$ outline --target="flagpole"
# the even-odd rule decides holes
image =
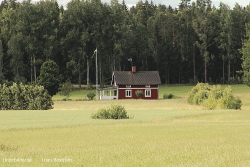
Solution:
[[[96,50],[96,100],[98,100],[98,89],[97,91],[98,83],[98,66],[97,53],[97,47]]]

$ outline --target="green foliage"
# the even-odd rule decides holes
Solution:
[[[94,94],[96,93],[91,92],[86,95],[87,96],[89,100],[93,100],[96,95]]]
[[[27,81],[24,77],[17,75],[16,75],[14,79],[14,82],[18,84],[23,83],[27,83]]]
[[[249,86],[250,86],[250,23],[249,23],[247,24],[246,25],[246,36],[248,39],[244,41],[244,45],[242,49],[241,50],[242,56],[242,60],[244,61],[242,61],[243,77],[243,82]]]
[[[135,93],[137,97],[138,98],[142,98],[144,94],[142,90],[139,90],[135,91]]]
[[[61,88],[59,88],[60,92],[59,93],[64,96],[66,96],[66,101],[70,96],[70,94],[73,90],[73,85],[72,85],[70,80],[67,80],[66,82],[62,84]]]
[[[4,53],[3,48],[2,41],[0,38],[0,84],[2,84],[4,79],[3,70],[3,63]]]
[[[212,85],[202,83],[198,83],[188,94],[188,103],[194,105],[202,105],[206,108],[211,110],[216,108],[218,106],[222,108],[223,109],[240,109],[242,104],[241,105],[241,100],[238,98],[233,96],[231,87],[227,87],[222,91],[220,86],[214,86],[216,85],[210,86]]]
[[[52,60],[48,60],[42,64],[40,72],[40,76],[38,78],[38,84],[42,86],[44,86],[44,88],[48,90],[48,92],[51,96],[55,95],[58,91],[59,87],[59,84],[61,80],[61,78],[59,74],[59,68],[56,63]]]
[[[92,115],[91,118],[96,119],[129,119],[129,116],[127,115],[127,111],[126,111],[124,106],[118,105],[111,105],[110,107],[102,108],[100,108],[97,112],[97,113]]]
[[[218,86],[212,85],[214,86],[210,86],[210,90],[208,96],[209,97],[205,100],[204,101],[203,105],[208,109],[210,109],[211,110],[216,108],[218,104],[218,100],[222,97],[222,92],[220,86]]]
[[[249,8],[244,8],[237,4],[231,9],[225,4],[221,4],[217,9],[213,7],[211,0],[198,0],[188,5],[189,0],[182,0],[178,11],[169,6],[140,1],[128,11],[125,1],[121,3],[115,0],[108,4],[98,1],[70,1],[65,11],[59,7],[56,1],[52,0],[41,1],[35,4],[30,1],[15,2],[15,0],[10,1],[16,5],[2,6],[0,24],[0,77],[10,81],[36,83],[42,63],[46,60],[54,60],[60,68],[60,72],[66,79],[70,76],[73,83],[83,84],[93,82],[95,74],[93,53],[97,46],[99,51],[97,56],[100,84],[106,84],[110,82],[110,73],[114,70],[131,70],[123,61],[130,57],[135,59],[139,70],[158,70],[162,81],[168,84],[183,83],[197,83],[197,81],[207,81],[218,84],[222,77],[223,84],[226,76],[228,83],[234,82],[230,77],[235,78],[235,71],[241,70],[239,49],[242,49],[242,39],[248,39],[248,34],[245,38],[245,26],[250,20],[248,16]],[[47,85],[43,85],[52,96],[58,88],[48,88]],[[247,83],[247,64],[243,63],[245,74],[245,83]],[[247,44],[245,40],[244,45],[247,49]],[[248,57],[243,56],[244,61]],[[248,55],[247,51],[243,55]]]
[[[5,80],[4,76],[0,74],[0,84],[4,84]]]
[[[89,90],[93,90],[94,88],[93,84],[91,82],[88,86],[87,84],[87,89]]]
[[[210,89],[209,86],[209,84],[205,83],[198,83],[195,87],[194,86],[188,94],[188,100],[187,98],[188,103],[194,105],[194,104],[196,105],[200,105],[204,100],[205,99],[208,97],[208,93]]]
[[[0,109],[3,110],[7,110],[11,109],[12,102],[11,97],[12,97],[10,93],[10,89],[4,84],[2,85],[0,85]]]
[[[107,110],[106,108],[102,108],[98,110],[97,113],[92,115],[91,118],[96,119],[111,119],[111,116],[109,115],[111,115]]]
[[[163,99],[172,99],[173,98],[173,94],[164,94],[163,97]]]
[[[198,83],[198,79],[197,76],[194,76],[194,78],[190,78],[189,80],[189,84],[197,84]]]
[[[14,83],[12,86],[0,85],[0,109],[3,110],[45,110],[52,109],[53,101],[52,103],[52,98],[44,87],[35,85],[35,86],[31,85],[27,85],[19,84]]]
[[[220,98],[220,103],[219,103],[221,108],[224,109],[241,109],[241,101],[238,97],[234,97],[232,94],[232,90],[231,87],[226,87],[223,92],[223,95],[221,99]]]
[[[227,84],[243,84],[243,78],[239,76],[235,76],[237,77],[230,77],[228,81],[227,80]]]

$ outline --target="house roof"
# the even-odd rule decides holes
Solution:
[[[115,81],[117,85],[160,85],[161,83],[160,77],[158,71],[140,71],[133,73],[130,71],[115,71],[113,72],[112,83]]]

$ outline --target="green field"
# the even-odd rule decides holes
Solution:
[[[86,99],[86,90],[72,92],[71,101],[60,101],[65,97],[57,95],[53,98],[55,101],[54,109],[46,111],[0,111],[0,166],[7,167],[19,166],[23,167],[44,166],[54,167],[65,166],[88,166],[99,167],[108,166],[181,166],[226,166],[250,166],[250,147],[249,143],[250,135],[250,88],[244,85],[233,85],[232,88],[235,95],[240,97],[243,103],[242,110],[204,110],[202,107],[189,105],[186,101],[187,93],[193,86],[189,85],[169,85],[160,87],[160,99],[164,93],[168,94],[171,93],[178,98],[167,100],[122,100],[100,101],[74,101],[77,99]],[[120,104],[124,106],[132,119],[122,120],[98,120],[92,119],[89,117],[101,107],[109,106],[111,104]]]

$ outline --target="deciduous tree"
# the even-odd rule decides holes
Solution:
[[[55,95],[58,91],[60,82],[61,82],[61,77],[59,73],[59,69],[56,63],[52,60],[48,60],[43,63],[40,70],[40,74],[38,78],[38,85],[44,86],[44,88],[48,90],[48,92],[51,96]]]

